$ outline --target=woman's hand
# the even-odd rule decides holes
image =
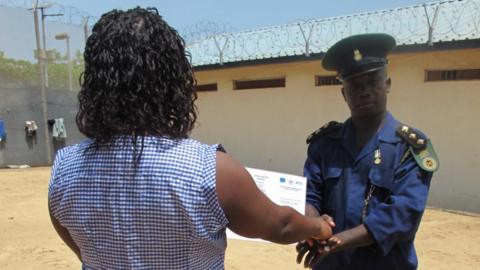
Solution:
[[[337,237],[332,236],[331,232],[335,225],[333,219],[325,214],[319,217],[328,227],[330,234],[326,237],[325,230],[322,230],[322,233],[318,235],[298,243],[296,249],[298,253],[297,258],[297,263],[300,264],[305,254],[304,267],[307,268],[311,268],[323,258],[335,249],[341,242]]]

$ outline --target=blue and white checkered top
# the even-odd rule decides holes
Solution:
[[[79,144],[61,149],[58,153],[53,166],[49,190],[49,203],[52,213],[63,227],[67,229],[80,249],[84,269],[223,269],[226,244],[225,231],[228,221],[218,201],[216,193],[216,153],[217,145],[206,145],[192,139],[173,140],[160,137],[146,136],[139,161],[135,167],[133,160],[134,156],[132,137],[118,137],[109,149],[95,149],[93,140],[86,140]],[[138,154],[140,151],[140,138],[137,142]]]

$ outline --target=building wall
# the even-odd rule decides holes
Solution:
[[[198,100],[199,119],[192,136],[208,143],[222,143],[230,154],[247,166],[297,174],[301,174],[307,146],[305,140],[309,133],[331,120],[344,121],[349,115],[348,108],[342,97],[340,86],[325,86],[319,87],[314,85],[314,75],[332,75],[321,68],[319,61],[306,61],[292,63],[249,66],[196,72],[197,79],[200,84],[216,82],[219,89],[215,92],[200,92]],[[480,68],[480,49],[475,49],[462,50],[395,54],[390,57],[389,73],[392,79],[392,87],[388,102],[389,110],[401,121],[423,131],[431,138],[440,159],[440,170],[435,174],[431,187],[429,205],[467,211],[480,212],[480,183],[477,179],[480,174],[480,144],[478,137],[480,126],[477,119],[480,115],[480,80],[440,82],[424,82],[424,69],[447,69]],[[232,80],[279,77],[286,76],[286,88],[280,88],[241,90],[233,90]]]
[[[0,118],[4,120],[7,133],[7,139],[0,144],[0,168],[9,165],[19,165],[26,164],[32,166],[43,166],[48,165],[48,160],[44,132],[44,126],[40,87],[6,84],[0,84]],[[51,136],[52,126],[49,126],[49,138],[52,151],[52,162],[56,151],[66,145],[71,145],[78,142],[84,138],[79,132],[75,124],[75,115],[77,111],[77,93],[64,90],[47,90],[48,119],[59,118],[64,118],[68,138],[63,141],[56,141]],[[38,130],[35,137],[27,137],[25,131],[25,121],[34,120],[38,126]]]

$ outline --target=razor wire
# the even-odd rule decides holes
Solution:
[[[44,19],[47,21],[52,21],[75,25],[82,26],[86,24],[91,25],[99,19],[97,16],[94,16],[86,12],[81,11],[76,8],[71,6],[67,6],[57,2],[47,1],[43,1],[39,0],[38,3],[38,7],[47,7],[46,11],[50,14],[63,14],[63,16],[59,16],[51,17],[48,16]],[[0,0],[0,6],[11,7],[16,7],[26,9],[30,9],[34,8],[36,0]]]
[[[385,10],[375,11],[315,20],[302,21],[283,25],[233,33],[225,33],[208,36],[201,40],[197,40],[189,44],[188,49],[192,56],[192,63],[197,66],[242,61],[300,55],[308,56],[312,53],[318,53],[325,52],[329,47],[342,38],[355,34],[380,32],[389,34],[395,37],[399,45],[426,44],[431,45],[436,42],[475,39],[480,39],[480,0],[452,0],[448,1],[439,1]]]
[[[236,31],[236,28],[232,25],[224,22],[218,21],[201,21],[196,24],[184,27],[179,28],[178,31],[185,40],[187,45],[196,41],[205,39],[211,36],[219,35],[227,33],[231,33]]]
[[[44,20],[53,21],[76,25],[83,25],[86,23],[90,26],[100,18],[89,13],[81,11],[74,7],[61,4],[57,2],[38,0],[38,7],[49,7],[46,9],[49,14],[63,14],[63,16],[56,16],[54,17],[46,16]],[[202,21],[193,25],[180,28],[178,31],[188,44],[190,42],[203,39],[209,36],[222,34],[237,31],[231,24],[217,21]],[[23,8],[24,9],[31,9],[34,7],[36,0],[0,0],[0,6]]]

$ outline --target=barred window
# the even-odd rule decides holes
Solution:
[[[281,77],[283,78],[266,79],[250,80],[234,80],[233,83],[233,89],[236,90],[252,89],[263,88],[274,88],[285,87],[285,81],[286,83],[285,77]]]
[[[340,85],[342,84],[338,79],[336,76],[321,76],[317,75],[316,77],[315,75],[315,86],[325,86],[336,85]]]
[[[433,81],[446,81],[469,80],[479,80],[480,78],[480,69],[464,69],[462,70],[426,70],[425,73],[425,80],[426,82]]]
[[[211,83],[209,84],[202,84],[196,85],[196,91],[199,92],[213,91],[217,91],[218,89],[217,83]]]

